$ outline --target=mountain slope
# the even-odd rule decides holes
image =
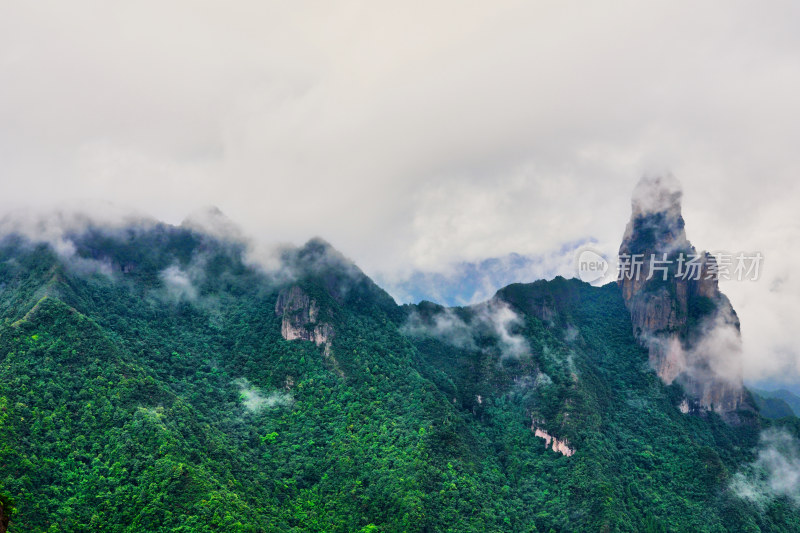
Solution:
[[[453,396],[493,433],[493,439],[502,451],[507,476],[517,480],[517,495],[527,507],[545,510],[553,522],[543,522],[562,529],[643,531],[657,523],[668,529],[712,531],[735,531],[744,524],[763,528],[725,488],[726,482],[746,455],[739,448],[757,444],[759,421],[747,411],[740,414],[749,421],[736,428],[728,425],[717,415],[687,416],[679,411],[684,392],[677,386],[664,387],[655,374],[647,371],[648,353],[636,343],[624,302],[615,284],[596,289],[579,281],[557,278],[553,281],[510,286],[498,292],[495,301],[507,303],[520,316],[512,333],[526,339],[530,353],[511,359],[480,345],[467,350],[453,342],[452,331],[436,326],[436,313],[448,313],[438,308],[427,319],[430,329],[416,328],[418,350],[449,378]],[[534,428],[566,443],[575,453],[569,457],[544,449],[545,440],[535,437]],[[769,524],[768,530],[781,530],[779,524]],[[462,309],[465,317],[475,310]]]
[[[800,416],[800,397],[785,389],[781,389],[774,391],[768,391],[760,389],[755,389],[753,392],[765,400],[774,400],[777,402],[782,402],[787,407],[789,408],[794,416]],[[785,407],[780,408],[785,413]]]
[[[764,397],[758,393],[751,391],[751,394],[760,414],[766,418],[777,419],[796,415],[792,409],[784,400],[777,398]]]
[[[771,424],[750,411],[741,412],[742,424],[730,427],[715,412],[681,413],[683,391],[677,383],[666,387],[647,366],[648,354],[636,341],[620,290],[614,285],[596,288],[571,279],[511,285],[482,305],[449,309],[429,303],[401,307],[348,260],[320,239],[284,252],[279,271],[265,272],[248,264],[244,246],[183,227],[158,224],[114,229],[92,227],[70,234],[68,250],[12,236],[0,245],[0,492],[11,497],[17,510],[9,531],[651,531],[793,531],[800,516],[789,500],[777,497],[763,508],[737,496],[729,483],[739,468],[755,459],[759,430]]]

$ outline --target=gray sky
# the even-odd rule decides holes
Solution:
[[[554,255],[567,242],[593,237],[607,253],[615,253],[630,212],[630,193],[641,174],[671,171],[683,184],[688,237],[701,249],[762,252],[766,258],[761,281],[723,284],[742,320],[749,378],[778,374],[800,380],[797,333],[800,329],[800,218],[797,214],[800,128],[800,5],[795,2],[491,2],[292,2],[75,2],[2,2],[0,12],[0,206],[47,205],[78,199],[108,200],[175,223],[200,206],[214,204],[259,240],[300,242],[320,234],[373,275],[399,278],[411,270],[446,271],[450,263],[511,253]]]

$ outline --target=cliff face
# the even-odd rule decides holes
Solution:
[[[326,356],[330,355],[330,341],[334,333],[332,326],[319,320],[320,311],[317,302],[309,297],[301,288],[295,285],[281,292],[278,297],[275,310],[276,315],[282,317],[281,328],[282,337],[287,340],[293,340],[297,339],[311,341],[320,346],[324,346]]]
[[[686,237],[680,204],[682,192],[674,178],[646,178],[641,181],[634,192],[632,204],[632,215],[620,247],[620,270],[618,282],[631,317],[636,337],[649,351],[650,364],[665,383],[669,384],[677,380],[686,390],[691,408],[727,413],[737,410],[743,401],[740,336],[738,319],[728,299],[719,291],[715,258],[709,254],[697,252]]]
[[[533,431],[535,436],[544,439],[545,443],[545,448],[552,448],[553,451],[560,453],[565,456],[570,457],[575,454],[575,449],[569,445],[569,441],[556,438],[543,429],[537,426],[537,420],[534,419],[531,426],[531,431]]]

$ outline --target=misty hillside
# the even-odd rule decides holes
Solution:
[[[65,531],[798,531],[798,497],[772,483],[774,454],[797,461],[798,418],[788,418],[775,425],[745,404],[733,425],[714,411],[681,412],[685,393],[678,383],[666,387],[648,365],[648,351],[635,340],[628,309],[616,284],[597,287],[564,278],[507,286],[484,304],[449,309],[430,302],[400,306],[347,259],[322,240],[283,250],[277,269],[267,270],[252,263],[244,244],[185,227],[151,224],[107,228],[89,225],[65,235],[58,246],[19,235],[5,236],[0,249],[0,491],[11,532]]]
[[[780,418],[786,416],[800,416],[800,397],[787,390],[783,389],[772,391],[757,389],[752,391],[754,398],[760,409],[762,415],[772,418]]]

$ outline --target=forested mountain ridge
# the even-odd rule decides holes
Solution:
[[[2,240],[0,257],[0,492],[14,508],[10,531],[796,531],[800,514],[793,497],[779,492],[744,498],[747,469],[758,462],[761,431],[776,424],[797,438],[800,428],[796,418],[770,422],[749,409],[740,412],[741,424],[731,427],[714,412],[681,413],[684,392],[678,383],[666,387],[648,367],[648,352],[637,343],[621,291],[614,283],[599,288],[566,278],[507,286],[486,304],[448,309],[432,303],[399,306],[355,266],[321,239],[281,253],[278,267],[267,271],[250,263],[246,245],[192,228],[153,224],[109,228],[91,224],[48,243],[13,233]]]

